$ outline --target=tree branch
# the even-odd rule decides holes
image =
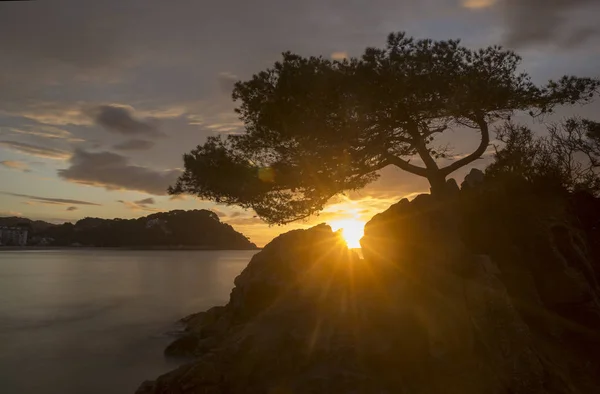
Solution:
[[[403,170],[422,177],[427,177],[427,169],[410,164],[408,161],[402,159],[395,156],[390,155],[386,157],[386,161],[390,164],[394,165],[398,167]]]
[[[408,125],[408,132],[412,137],[412,142],[419,155],[425,164],[426,170],[430,175],[433,172],[437,172],[439,168],[438,167],[436,162],[431,156],[427,147],[423,136],[419,133],[418,124],[409,120]]]
[[[443,125],[439,127],[429,131],[423,134],[423,137],[424,139],[429,137],[434,134],[439,133],[441,133],[448,129],[447,125]]]
[[[475,121],[478,125],[480,129],[481,133],[481,139],[480,143],[478,147],[474,152],[467,156],[441,169],[440,170],[444,176],[446,176],[460,168],[467,165],[481,157],[485,152],[489,144],[489,130],[488,125],[482,115],[477,115]]]

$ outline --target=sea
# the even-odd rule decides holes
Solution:
[[[68,249],[64,250],[30,250],[0,251],[0,394],[133,394],[142,381],[154,378],[177,367],[181,361],[165,359],[163,351],[181,327],[176,324],[180,318],[227,302],[235,278],[244,268],[257,251],[148,251],[89,249]]]

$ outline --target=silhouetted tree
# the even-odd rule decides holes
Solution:
[[[598,172],[600,168],[600,123],[584,119],[570,118],[560,123],[548,125],[547,135],[537,135],[530,128],[507,122],[501,127],[497,129],[497,139],[504,143],[501,148],[496,148],[493,162],[486,168],[486,175],[495,178],[505,178],[522,179],[534,184],[558,187],[571,191],[587,191],[596,195],[600,194],[600,178]]]
[[[389,35],[385,49],[367,48],[362,57],[338,61],[315,57],[304,57],[288,52],[271,68],[254,75],[249,81],[236,83],[232,99],[242,102],[237,111],[245,125],[245,133],[213,138],[184,156],[185,172],[169,190],[171,194],[188,193],[220,203],[231,204],[254,209],[259,216],[270,223],[285,223],[306,217],[320,210],[331,197],[344,191],[360,189],[378,177],[378,171],[390,165],[428,179],[434,194],[442,194],[449,174],[481,157],[489,145],[489,123],[501,119],[508,119],[514,111],[528,111],[535,116],[551,111],[555,105],[590,101],[598,88],[600,81],[587,78],[565,77],[544,87],[534,85],[527,74],[517,72],[520,56],[496,46],[473,51],[461,46],[459,41],[416,40],[401,33]],[[434,137],[456,127],[466,127],[478,130],[480,142],[475,151],[441,168],[435,160],[447,156],[447,150],[434,144]],[[423,167],[410,162],[413,156],[420,157]]]

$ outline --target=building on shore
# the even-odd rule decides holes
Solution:
[[[0,226],[0,245],[5,246],[26,246],[28,237],[28,230],[24,228],[16,227],[12,227]]]

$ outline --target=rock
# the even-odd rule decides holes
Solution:
[[[446,195],[451,198],[453,198],[459,195],[460,193],[460,189],[455,179],[451,178],[446,181]]]
[[[415,209],[420,210],[425,210],[429,208],[432,204],[433,199],[431,195],[432,194],[418,194],[412,201],[410,206],[414,212]]]
[[[427,197],[422,197],[400,210],[396,206],[378,215],[366,226],[363,241],[363,254],[372,260],[396,263],[398,270],[411,279],[404,295],[416,309],[417,320],[428,337],[430,357],[441,360],[450,358],[459,363],[485,365],[491,376],[504,376],[495,383],[499,387],[509,381],[515,392],[544,392],[542,388],[546,378],[565,385],[558,371],[548,372],[540,360],[547,359],[546,349],[536,347],[535,336],[554,336],[568,328],[553,314],[556,308],[550,305],[564,302],[572,310],[583,306],[588,312],[587,318],[564,315],[577,324],[600,328],[598,324],[591,323],[594,309],[583,296],[589,287],[578,279],[585,277],[568,272],[558,251],[562,242],[565,253],[575,265],[584,266],[587,258],[580,256],[573,237],[563,236],[563,241],[549,237],[538,243],[533,242],[535,234],[547,234],[549,227],[538,219],[561,213],[559,201],[549,201],[543,204],[532,198],[533,210],[525,198],[517,203],[506,199],[500,204],[495,200],[504,197],[498,190],[484,191],[474,196],[479,200],[467,199],[458,203],[437,204]],[[477,254],[487,251],[498,257],[500,264],[488,256],[472,255],[473,245],[463,241],[465,229],[477,231],[479,235],[490,234]],[[582,367],[594,359],[590,356],[578,354],[572,346],[569,362]],[[485,348],[493,352],[471,359],[466,355],[460,355],[460,349],[476,349],[486,343]],[[482,210],[475,213],[481,221],[477,226],[462,214],[475,206]],[[487,207],[498,209],[498,221],[486,211]],[[487,378],[481,383],[487,392],[492,381]],[[517,210],[513,212],[502,212],[503,206]],[[596,347],[589,337],[586,346]],[[454,219],[460,224],[456,228],[450,223]],[[535,334],[529,328],[528,323],[534,324]],[[514,233],[515,238],[503,238]],[[519,245],[511,252],[513,244]]]
[[[216,348],[220,343],[218,335],[203,338],[196,334],[189,334],[189,333],[182,336],[173,342],[165,349],[164,354],[170,357],[181,357],[186,358],[199,356]]]
[[[225,312],[225,306],[216,306],[206,311],[190,315],[180,321],[186,325],[186,331],[199,332],[201,331],[203,327],[214,324]]]
[[[164,354],[170,357],[193,357],[209,351],[214,347],[218,346],[220,338],[227,333],[227,329],[230,325],[225,315],[226,309],[224,306],[217,306],[205,311],[187,316],[179,321],[185,325],[185,331],[165,349]]]
[[[228,304],[185,318],[186,334],[169,346],[168,353],[196,356],[194,361],[139,387],[138,394],[247,393],[449,393],[582,394],[600,391],[599,370],[593,339],[573,331],[572,327],[592,329],[596,323],[565,313],[562,309],[594,308],[596,293],[585,240],[567,223],[559,201],[528,196],[516,201],[499,191],[482,188],[480,192],[445,201],[421,194],[411,202],[404,200],[375,216],[365,227],[362,260],[357,258],[328,226],[320,225],[308,230],[295,230],[279,236],[255,256],[236,279]]]
[[[476,275],[465,283],[465,298],[469,315],[473,325],[475,336],[485,349],[485,353],[492,369],[499,377],[502,385],[511,388],[511,393],[545,393],[544,382],[544,368],[535,348],[534,342],[529,329],[515,309],[504,285],[497,276],[500,272],[497,266],[488,258],[480,258],[481,264]]]
[[[493,275],[497,277],[497,276],[501,275],[501,272],[496,264],[492,262],[489,256],[485,255],[477,255],[479,256],[474,256],[475,260],[475,264],[476,264],[482,268],[487,275]]]
[[[476,168],[472,168],[470,172],[465,176],[464,180],[461,185],[461,189],[470,188],[474,188],[484,182],[485,178],[485,177],[484,173],[480,170]]]
[[[196,355],[196,350],[199,340],[198,336],[193,334],[186,334],[172,342],[165,350],[164,353],[166,356],[175,357],[191,357]]]

